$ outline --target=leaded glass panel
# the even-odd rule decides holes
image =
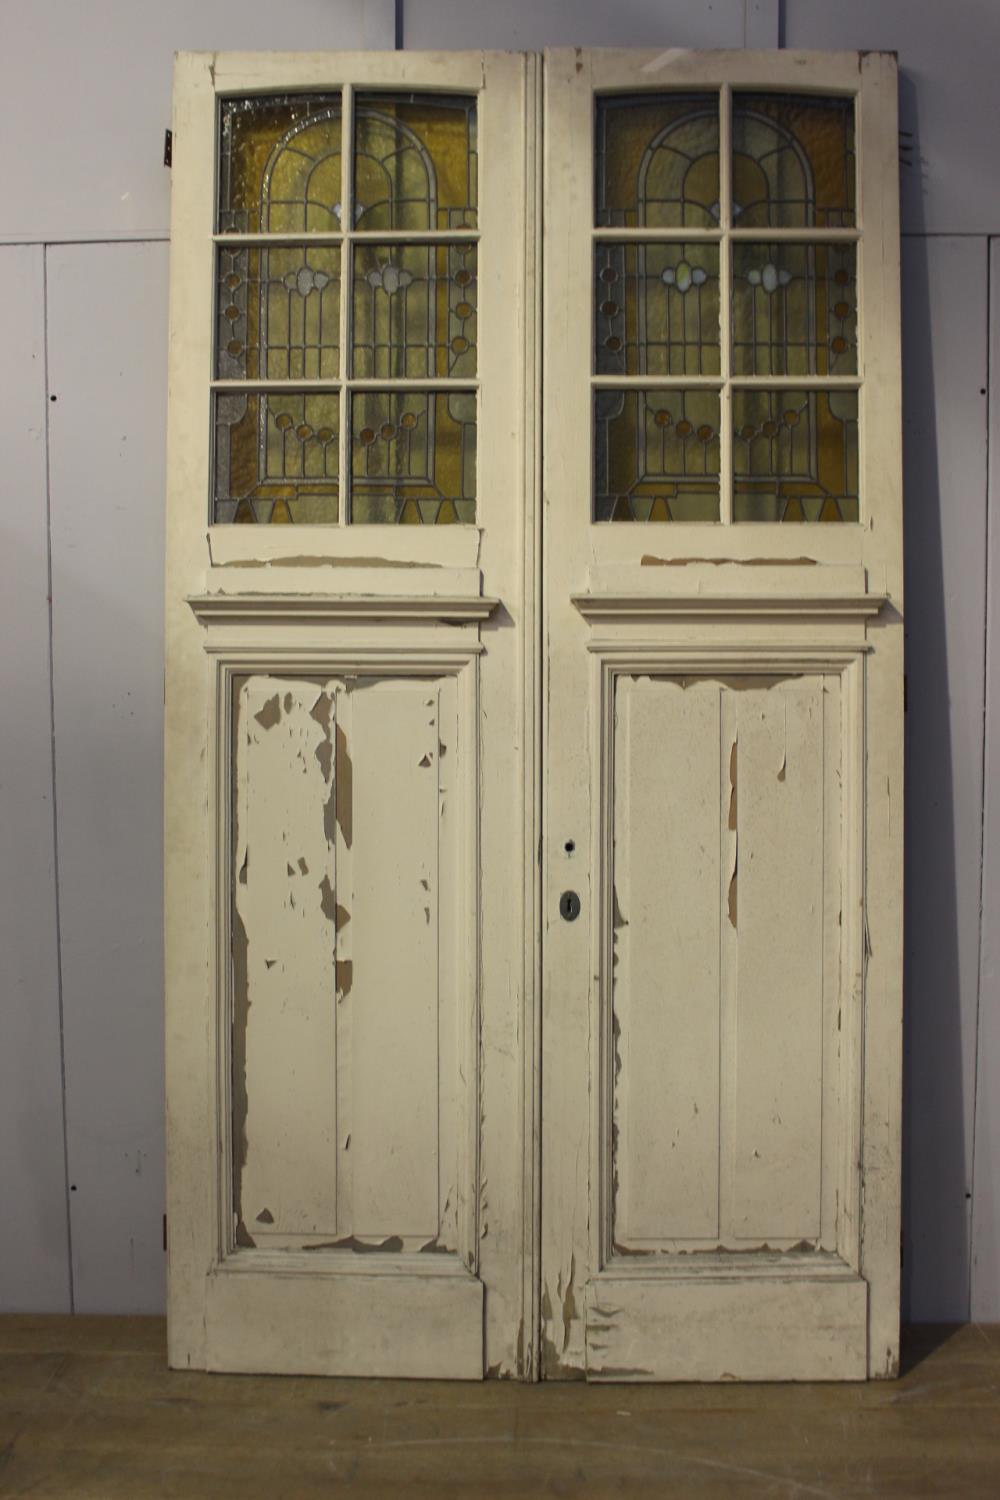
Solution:
[[[217,298],[218,317],[216,370],[219,378],[278,379],[335,379],[339,377],[340,247],[335,245],[272,245],[266,246],[219,246]]]
[[[355,246],[352,375],[359,377],[395,378],[472,377],[476,375],[476,246],[472,244],[363,244]]]
[[[719,326],[719,245],[710,243],[598,243],[595,254],[595,371],[600,374],[644,374],[663,375],[718,374],[720,369]]]
[[[216,391],[214,395],[215,515],[218,522],[271,522],[328,523],[336,521],[338,514],[339,423],[339,392]]]
[[[766,390],[736,389],[733,396],[734,521],[820,522],[857,521],[859,512],[858,465],[858,395],[856,390]]]
[[[474,392],[358,391],[351,398],[351,520],[360,524],[437,524],[474,521],[475,517],[476,483],[476,396]]]
[[[857,373],[857,334],[856,253],[854,244],[737,243],[733,247],[733,373],[770,375],[851,374]]]
[[[221,101],[221,142],[219,184],[219,229],[223,232],[297,233],[307,231],[338,231],[341,227],[341,109],[339,93],[325,94],[267,95]]]
[[[718,390],[673,388],[665,389],[600,389],[594,393],[594,433],[595,519],[618,521],[715,521],[719,520],[720,424],[720,399]]]
[[[719,96],[714,93],[694,94],[666,93],[598,97],[596,106],[595,195],[597,225],[614,227],[713,228],[719,221]]]
[[[809,227],[842,227],[855,225],[854,99],[782,94],[736,94],[733,100],[732,132],[733,140],[733,224],[739,228],[766,226]]]
[[[355,104],[354,215],[356,228],[367,230],[444,230],[476,227],[478,191],[476,100],[472,97],[446,94],[360,94]]]

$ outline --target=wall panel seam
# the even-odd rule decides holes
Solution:
[[[51,793],[53,853],[54,913],[55,923],[61,1117],[63,1146],[64,1191],[66,1203],[66,1219],[69,1301],[71,1314],[75,1312],[72,1212],[70,1197],[63,980],[58,801],[56,770],[53,596],[53,573],[50,411],[53,397],[50,391],[50,366],[48,260],[48,247],[43,245],[43,384],[45,408],[45,456],[44,460],[46,527],[46,554]]]

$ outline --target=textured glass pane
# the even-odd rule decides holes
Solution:
[[[714,227],[719,219],[719,99],[717,94],[652,94],[598,97],[596,117],[595,186],[596,220],[597,226]]]
[[[630,390],[597,390],[594,395],[594,453],[595,519],[621,521],[717,521],[719,517],[719,393],[715,390]]]
[[[363,377],[391,378],[473,377],[476,373],[476,247],[472,245],[361,245],[354,249],[353,375]]]
[[[854,108],[852,99],[770,94],[738,94],[733,99],[733,223],[738,228],[762,226],[854,226],[855,220]]]
[[[339,374],[340,246],[301,246],[219,247],[217,298],[217,373],[220,378],[279,379],[337,378]]]
[[[446,94],[428,95],[367,94],[357,96],[355,110],[354,214],[356,227],[365,230],[427,230],[477,227],[477,184],[476,106],[474,98]]]
[[[356,523],[402,524],[437,524],[475,521],[476,480],[476,395],[471,392],[359,392],[352,397],[351,466],[351,520]]]
[[[219,231],[270,232],[334,231],[341,229],[341,115],[339,94],[263,96],[221,100]]]
[[[815,374],[852,374],[857,372],[857,306],[854,245],[754,244],[737,241],[733,246],[733,369],[736,374],[792,375]]]
[[[717,244],[617,244],[601,242],[595,250],[595,370],[601,374],[718,374],[720,369],[719,334],[719,252]]]
[[[858,397],[856,391],[736,390],[733,395],[734,511],[735,521],[770,521],[833,522],[858,520]]]
[[[338,517],[338,469],[339,393],[301,393],[283,392],[215,393],[215,521],[220,522],[271,522],[330,523]]]

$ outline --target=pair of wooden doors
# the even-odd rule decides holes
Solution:
[[[171,1363],[216,1369],[469,1378],[711,1379],[856,1378],[894,1373],[898,1351],[902,754],[902,617],[895,62],[884,56],[677,52],[648,53],[184,55],[178,60],[174,137],[168,517],[167,827],[168,1259]]]

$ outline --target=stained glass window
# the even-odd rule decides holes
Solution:
[[[472,96],[350,92],[341,93],[271,95],[221,101],[216,250],[216,347],[213,384],[214,520],[239,523],[469,523],[476,517],[478,174],[476,101]]]
[[[858,454],[859,359],[853,98],[730,92],[711,93],[672,92],[597,97],[595,120],[595,234],[592,313],[594,519],[616,521],[858,521],[860,509]]]

